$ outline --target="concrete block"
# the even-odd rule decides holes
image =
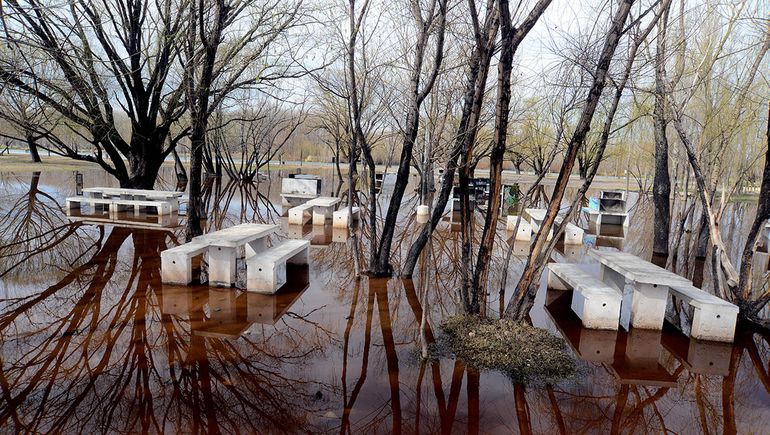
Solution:
[[[515,236],[515,240],[524,241],[530,241],[532,236],[532,226],[525,220],[518,216],[507,216],[506,221],[506,227],[507,231],[514,231],[518,222],[518,228]]]
[[[333,228],[348,228],[349,224],[349,210],[347,206],[346,206],[338,210],[333,213]],[[360,217],[360,208],[355,205],[352,209],[352,215],[354,221],[358,221]]]
[[[237,258],[236,253],[237,249],[235,248],[216,246],[211,246],[208,251],[208,273],[210,286],[229,287],[235,283],[236,279],[236,264]]]

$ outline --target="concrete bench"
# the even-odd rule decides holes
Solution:
[[[158,215],[167,215],[172,213],[175,208],[173,202],[162,200],[143,200],[121,199],[115,199],[112,203],[114,207],[114,213],[121,211],[121,208],[132,208],[135,215],[139,215],[142,207],[151,208],[156,209]],[[178,209],[178,201],[177,203],[176,209]]]
[[[584,230],[573,223],[567,223],[563,236],[564,238],[564,243],[570,245],[579,244],[583,244]],[[546,209],[527,209],[525,210],[530,217],[531,226],[533,231],[538,232],[546,215]],[[555,224],[561,224],[564,218],[561,216],[557,216],[555,220]],[[548,240],[550,240],[553,236],[553,226],[548,235]]]
[[[670,294],[687,303],[690,309],[688,313],[690,321],[689,330],[683,332],[692,338],[702,340],[726,342],[733,342],[739,309],[736,305],[719,298],[693,286],[678,285],[669,287]]]
[[[349,224],[349,209],[347,206],[333,212],[333,227],[338,228],[347,228]],[[355,205],[352,209],[352,214],[354,222],[360,220],[360,208]]]
[[[187,285],[192,281],[192,258],[205,253],[208,248],[208,244],[202,243],[191,242],[161,252],[161,277],[163,283]]]
[[[96,205],[103,206],[107,206],[107,207],[111,215],[112,212],[111,207],[113,200],[108,198],[102,198],[79,196],[73,197],[67,197],[65,200],[66,208],[70,210],[75,209],[80,209],[83,203],[88,203],[92,210],[93,211],[97,211]]]
[[[313,204],[310,202],[306,202],[306,203],[293,207],[289,211],[288,216],[288,220],[289,224],[294,225],[303,225],[307,220],[306,216],[306,212],[313,210]]]
[[[530,223],[518,216],[507,216],[506,221],[506,230],[512,232],[516,229],[515,240],[522,241],[531,241],[532,232],[532,228]],[[518,222],[518,229],[515,228]]]
[[[568,222],[564,231],[564,243],[570,245],[581,245],[583,242],[584,234],[584,230],[576,225]],[[561,220],[557,220],[560,222]]]
[[[619,321],[622,296],[620,292],[608,286],[596,277],[589,274],[576,265],[563,263],[553,263],[546,265],[549,271],[548,280],[548,287],[565,290],[572,289],[573,293],[571,304],[571,308],[580,318],[585,328],[617,330]]]
[[[252,292],[274,294],[280,287],[286,283],[286,264],[308,265],[310,241],[305,240],[287,240],[282,243],[259,254],[247,259],[247,291]]]

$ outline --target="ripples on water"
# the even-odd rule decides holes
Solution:
[[[671,327],[662,332],[585,330],[569,308],[569,294],[541,289],[531,316],[534,324],[564,337],[579,360],[578,376],[553,385],[514,385],[500,373],[478,372],[454,360],[420,361],[420,323],[427,300],[428,342],[438,333],[429,327],[454,312],[459,233],[443,222],[414,280],[353,278],[347,231],[318,227],[289,228],[281,217],[279,173],[257,189],[219,184],[210,185],[210,230],[249,221],[281,224],[279,236],[311,239],[311,266],[289,270],[289,283],[274,297],[200,286],[161,285],[159,252],[184,240],[183,227],[152,229],[154,217],[130,224],[139,229],[69,220],[62,210],[63,198],[75,194],[74,175],[68,173],[32,174],[0,174],[0,334],[0,432],[174,432],[491,433],[720,432],[764,432],[770,420],[770,377],[768,373],[770,337],[741,327],[735,346],[691,341]],[[630,230],[589,236],[588,244],[616,248],[649,258],[652,226],[650,202],[636,201]],[[745,241],[744,222],[753,216],[753,206],[737,203],[728,207],[722,227],[734,255]],[[708,287],[710,271],[688,254],[685,236],[675,268]],[[506,298],[525,262],[527,246],[515,245]],[[405,251],[418,224],[405,214],[396,243]],[[557,259],[590,264],[583,247],[558,251]],[[115,184],[102,172],[86,172],[86,186]],[[324,194],[336,194],[330,172],[325,173]],[[488,295],[493,316],[501,302],[495,290]],[[503,266],[497,258],[492,273],[498,278]],[[160,181],[159,187],[173,188],[173,183]],[[501,231],[498,258],[504,251]]]

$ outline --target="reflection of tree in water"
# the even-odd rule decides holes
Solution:
[[[298,365],[328,344],[328,333],[315,334],[301,318],[303,337],[292,337],[292,328],[268,339],[240,340],[236,343],[217,338],[206,338],[190,332],[190,322],[209,316],[202,307],[191,310],[186,320],[159,311],[158,291],[161,287],[158,255],[166,246],[166,234],[114,228],[97,251],[58,282],[36,294],[7,304],[0,315],[0,335],[4,344],[0,380],[3,399],[0,403],[0,426],[28,432],[97,430],[108,431],[186,431],[229,432],[240,428],[255,432],[264,427],[311,430],[316,409],[313,392],[332,388],[289,374],[289,367]],[[133,256],[126,257],[125,243],[133,243]],[[314,336],[317,343],[307,346]]]
[[[204,207],[207,209],[203,216],[208,216],[208,223],[209,231],[223,228],[245,222],[268,223],[276,223],[281,214],[267,197],[270,184],[258,182],[246,182],[229,179],[222,185],[222,177],[207,178],[202,190]]]
[[[20,178],[12,182],[6,181],[8,194],[0,200],[0,218],[3,223],[0,227],[0,277],[7,286],[19,287],[32,284],[40,284],[54,275],[61,275],[63,270],[79,260],[79,255],[88,251],[87,246],[93,248],[98,245],[99,233],[90,237],[79,231],[80,225],[71,223],[62,215],[61,206],[53,196],[40,188],[40,171],[32,174],[27,189],[25,181]]]

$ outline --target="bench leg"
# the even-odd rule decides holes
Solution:
[[[288,218],[289,224],[294,225],[303,225],[305,220],[304,215],[304,210],[291,210],[290,208],[289,212],[289,216]]]
[[[333,227],[336,228],[347,228],[348,226],[349,219],[348,218],[348,214],[346,213],[341,213],[333,215]]]
[[[702,340],[725,342],[733,342],[737,318],[737,311],[721,309],[717,306],[704,306],[700,308],[695,308],[691,322],[690,338]]]
[[[210,247],[208,251],[209,273],[209,286],[219,286],[230,287],[236,280],[236,248],[214,247]]]
[[[332,207],[321,207],[315,206],[317,207],[313,207],[312,217],[312,221],[313,225],[324,225],[327,220],[331,220],[333,212]]]
[[[626,330],[630,328],[658,330],[662,329],[668,298],[668,286],[645,284],[635,284],[629,283],[626,287],[623,293],[623,299],[621,307],[621,323]]]
[[[191,259],[184,257],[172,255],[165,255],[161,252],[161,275],[163,283],[186,285],[192,281],[192,270]]]
[[[252,292],[272,294],[276,293],[279,288],[286,282],[286,263],[252,262],[247,268],[247,291]]]
[[[578,245],[582,244],[583,240],[584,231],[579,228],[573,228],[567,227],[564,233],[565,244],[574,245]]]
[[[577,290],[573,292],[571,303],[571,308],[580,318],[584,326],[589,329],[616,330],[618,329],[620,311],[620,301],[616,298],[595,296],[587,299],[581,291]]]

